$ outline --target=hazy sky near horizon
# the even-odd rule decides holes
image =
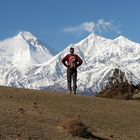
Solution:
[[[71,43],[76,43],[88,36],[89,34],[94,33],[101,36],[108,38],[113,39],[121,35],[126,37],[135,42],[140,43],[140,15],[139,17],[140,9],[140,0],[0,0],[0,40],[6,39],[6,38],[15,36],[17,34],[21,31],[30,31],[34,35],[40,40],[48,44],[54,48],[59,52],[65,48]]]

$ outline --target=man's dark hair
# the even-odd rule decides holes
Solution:
[[[69,49],[74,51],[74,48],[72,47]]]
[[[74,52],[74,48],[72,46],[70,49],[70,53],[73,54]]]

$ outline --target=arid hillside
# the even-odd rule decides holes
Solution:
[[[86,139],[95,140],[106,140],[104,139],[113,140],[139,140],[140,136],[140,102],[136,100],[117,100],[105,98],[95,97],[88,97],[76,95],[61,94],[55,93],[49,93],[46,91],[41,91],[20,89],[4,87],[0,87],[0,140],[82,140]],[[86,125],[88,130],[91,134],[91,137],[84,138],[77,136],[73,136],[64,129],[60,127],[60,123],[67,118],[75,118],[79,120]]]

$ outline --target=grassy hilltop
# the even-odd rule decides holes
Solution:
[[[46,91],[29,90],[12,88],[4,87],[0,87],[0,140],[82,140],[86,139],[95,140],[101,140],[105,139],[112,140],[139,140],[140,136],[140,124],[139,126],[140,118],[140,101],[124,100],[115,100],[106,98],[94,97],[85,97],[76,95],[60,94],[55,93],[51,94]],[[67,128],[66,130],[61,127],[67,118],[70,119],[76,118],[75,119],[81,122],[85,125],[92,136],[88,138],[83,138],[79,136],[73,136],[67,132]]]

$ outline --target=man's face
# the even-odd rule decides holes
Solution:
[[[74,51],[73,49],[72,49],[70,49],[70,53],[72,53],[73,55]]]

